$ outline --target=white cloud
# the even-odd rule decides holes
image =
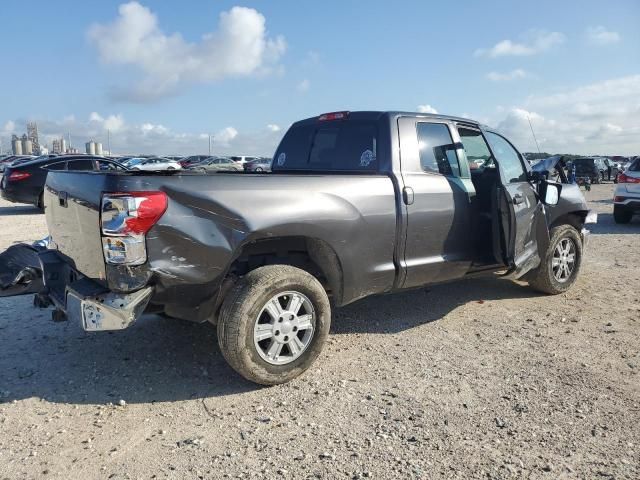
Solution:
[[[281,127],[275,124],[268,124],[267,127],[268,130],[272,132],[279,132],[281,129]]]
[[[224,146],[228,146],[238,135],[238,131],[233,127],[230,126],[223,129],[216,133],[214,137],[214,141]]]
[[[5,123],[3,127],[3,133],[6,134],[11,134],[16,131],[15,130],[16,126],[15,122],[10,120]]]
[[[303,93],[308,91],[310,87],[310,81],[307,79],[303,79],[296,87],[298,91]]]
[[[503,73],[497,72],[489,72],[485,77],[490,80],[495,82],[508,81],[524,78],[528,76],[527,72],[521,69],[516,69],[511,71]]]
[[[492,122],[524,151],[536,151],[527,116],[530,119],[541,149],[550,153],[602,154],[638,155],[640,149],[640,75],[633,75],[567,89],[558,93],[531,96],[523,102],[523,106],[510,108],[501,120]]]
[[[492,47],[478,49],[474,52],[474,56],[479,57],[487,57],[494,58],[504,56],[528,56],[538,54],[564,42],[566,37],[561,33],[557,32],[549,32],[542,30],[530,30],[522,35],[522,42],[517,42],[507,39],[499,42]]]
[[[588,27],[586,33],[588,42],[593,45],[603,46],[618,43],[621,39],[620,33],[613,31],[608,31],[604,26]]]
[[[115,87],[110,94],[118,99],[141,102],[150,101],[175,93],[186,85],[196,83],[209,83],[227,78],[264,74],[276,67],[279,60],[286,50],[286,42],[282,36],[268,37],[265,25],[265,17],[254,9],[236,6],[220,14],[217,30],[203,35],[198,43],[187,42],[180,33],[165,34],[159,26],[157,16],[148,8],[137,2],[133,1],[119,6],[117,19],[108,24],[93,24],[88,31],[88,37],[97,49],[103,63],[117,65],[133,65],[143,72],[143,79],[132,87]]]
[[[438,112],[435,108],[428,104],[424,104],[422,105],[418,105],[416,110],[420,113],[437,114]]]
[[[89,117],[89,122],[104,130],[108,130],[113,133],[118,132],[122,128],[124,124],[124,120],[121,114],[114,115],[110,115],[104,118],[96,112],[92,112]],[[72,122],[74,119],[71,119]]]

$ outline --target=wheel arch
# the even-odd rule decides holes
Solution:
[[[338,256],[333,248],[325,241],[317,238],[301,236],[280,236],[255,239],[240,246],[236,251],[222,282],[215,309],[216,317],[225,296],[238,278],[261,266],[279,264],[294,266],[303,270],[318,279],[335,305],[341,305],[343,296],[343,268]]]

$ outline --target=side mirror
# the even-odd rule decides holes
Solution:
[[[540,183],[539,191],[540,197],[544,204],[554,206],[559,203],[560,195],[562,189],[562,185],[558,183],[546,181]]]

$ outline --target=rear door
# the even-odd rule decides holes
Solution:
[[[524,159],[508,140],[495,132],[485,131],[485,136],[498,166],[502,187],[503,194],[499,200],[501,218],[505,239],[507,261],[516,267],[516,277],[538,266],[540,262],[539,249],[545,250],[549,238],[544,209],[533,186],[528,180],[528,175]]]
[[[471,218],[471,197],[475,195],[475,190],[471,181],[467,164],[460,162],[457,149],[461,147],[457,134],[446,121],[424,118],[402,117],[398,119],[400,139],[400,159],[403,182],[403,201],[407,219],[404,259],[405,280],[402,286],[406,288],[462,277],[468,271],[474,256],[473,232]]]

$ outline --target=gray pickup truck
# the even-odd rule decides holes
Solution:
[[[593,219],[577,186],[549,181],[544,173],[532,171],[522,156],[504,136],[471,120],[446,116],[396,112],[335,112],[297,122],[288,130],[274,155],[271,174],[180,172],[138,172],[50,171],[43,196],[50,238],[46,244],[15,245],[0,255],[0,296],[34,293],[37,307],[54,306],[54,320],[74,319],[88,331],[124,329],[146,311],[191,321],[216,323],[221,351],[231,366],[243,376],[262,385],[287,382],[307,369],[319,355],[330,329],[331,306],[340,307],[367,296],[404,290],[481,274],[496,274],[528,281],[533,288],[553,295],[566,291],[575,281],[580,270],[587,223]]]

